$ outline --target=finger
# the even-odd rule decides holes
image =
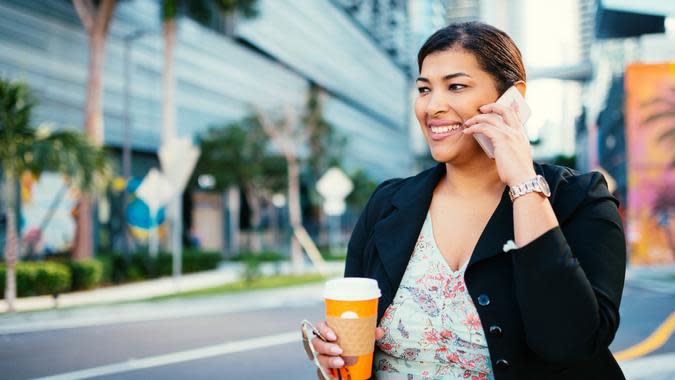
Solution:
[[[336,344],[322,341],[322,340],[318,338],[314,338],[311,342],[316,352],[320,354],[331,356],[336,356],[342,354],[343,350]]]
[[[505,129],[509,127],[503,127],[496,126],[489,124],[479,123],[467,128],[462,131],[465,135],[473,135],[477,133],[483,134],[489,138],[494,142],[495,139],[499,139],[503,137],[508,133]]]
[[[325,368],[340,368],[344,366],[344,361],[341,357],[337,356],[320,355],[319,354],[317,358],[318,360],[320,365],[324,367]]]
[[[511,127],[516,128],[521,128],[522,124],[517,114],[516,110],[510,107],[501,104],[495,103],[492,103],[481,106],[479,109],[483,114],[493,113],[501,116],[506,124]]]
[[[317,322],[316,327],[320,334],[325,338],[330,341],[336,341],[337,337],[333,330],[329,327],[325,321],[322,321],[318,323]]]
[[[384,335],[384,333],[385,333],[383,329],[377,326],[375,334],[376,340],[377,340],[381,339]]]
[[[496,126],[505,124],[504,119],[499,115],[492,113],[485,114],[478,114],[472,117],[465,122],[465,126],[471,126],[476,124],[483,123],[491,124]]]

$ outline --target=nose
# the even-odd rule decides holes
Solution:
[[[427,115],[432,116],[445,112],[449,111],[449,103],[445,97],[441,92],[432,92],[429,97],[430,98],[426,106],[425,112],[426,110]]]

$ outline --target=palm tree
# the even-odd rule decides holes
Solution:
[[[102,109],[103,69],[105,58],[105,48],[109,25],[118,0],[73,0],[73,4],[89,38],[89,64],[85,103],[85,121],[84,130],[87,136],[97,145],[102,145],[104,135]],[[92,200],[85,196],[80,200],[75,245],[73,259],[85,259],[92,256],[93,248]]]
[[[175,48],[177,30],[176,19],[182,15],[186,15],[203,24],[208,24],[217,16],[230,18],[235,14],[240,14],[246,18],[254,17],[257,13],[256,5],[258,0],[161,0],[161,18],[165,43],[163,72],[162,76],[163,90],[162,119],[161,139],[162,143],[176,135],[174,94],[175,90],[174,63],[173,53]],[[174,237],[182,235],[181,196],[177,196],[171,202],[170,208],[174,217],[173,233]],[[173,243],[179,245],[180,241],[174,238]],[[181,250],[180,246],[174,246],[173,250]]]
[[[6,239],[4,251],[6,267],[6,281],[5,298],[9,310],[13,312],[16,293],[15,266],[18,255],[17,232],[17,222],[15,218],[17,180],[23,172],[30,171],[36,176],[47,170],[60,172],[66,177],[69,185],[81,190],[86,194],[103,187],[107,176],[110,172],[105,152],[80,132],[62,130],[51,132],[48,127],[33,128],[31,124],[31,113],[35,103],[26,84],[0,79],[0,163],[4,178],[4,197],[6,204]]]

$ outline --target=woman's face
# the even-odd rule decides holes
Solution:
[[[462,131],[464,121],[479,113],[478,107],[496,101],[499,96],[495,81],[490,74],[482,70],[473,54],[463,49],[451,49],[446,51],[436,52],[426,56],[422,64],[420,76],[416,82],[419,93],[415,103],[416,116],[435,161],[460,163],[469,162],[479,154],[485,154],[473,137],[464,135]]]

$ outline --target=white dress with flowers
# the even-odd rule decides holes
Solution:
[[[428,214],[402,280],[392,304],[387,308],[379,324],[386,333],[377,342],[378,349],[375,355],[376,378],[384,380],[451,379],[466,379],[473,380],[494,379],[487,344],[477,311],[465,286],[464,275],[466,264],[456,272],[451,269],[435,244],[430,214]]]

